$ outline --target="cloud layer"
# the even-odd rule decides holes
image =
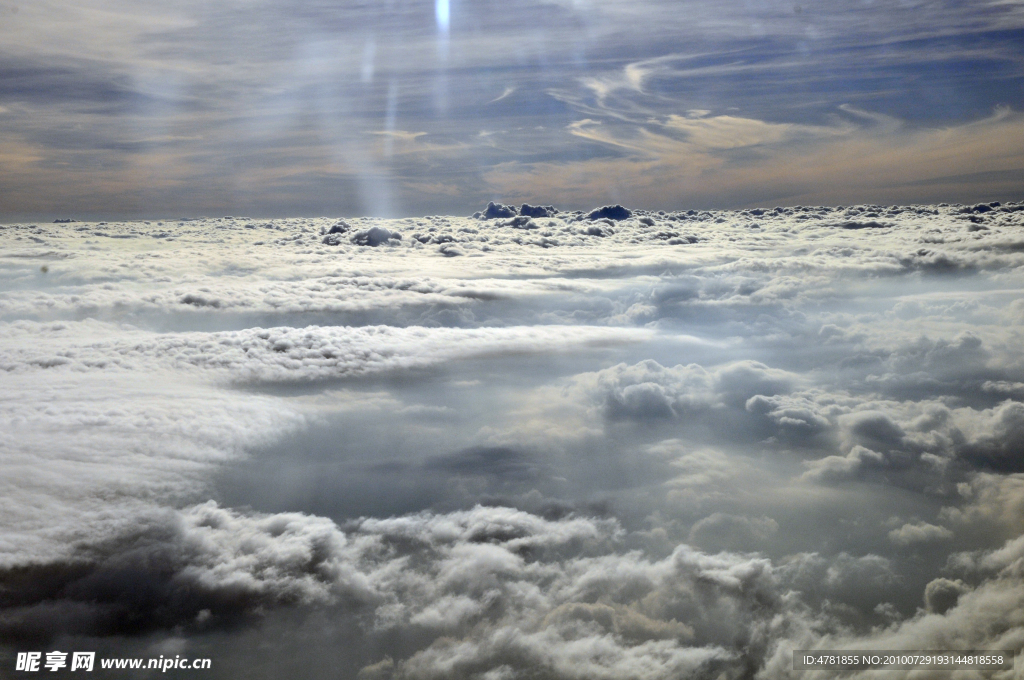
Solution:
[[[581,211],[494,206],[474,217],[158,221],[5,225],[0,232],[0,481],[0,633],[4,654],[37,649],[97,649],[110,656],[209,655],[215,677],[323,677],[324,667],[353,678],[791,678],[793,649],[1021,649],[1023,645],[1024,405],[1021,204],[980,204],[762,208],[739,211],[656,211],[607,206]]]

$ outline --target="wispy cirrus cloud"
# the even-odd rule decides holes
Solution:
[[[722,135],[751,133],[728,125],[724,117],[780,126],[830,128],[842,104],[903,122],[888,138],[907,155],[923,151],[905,142],[907,132],[955,131],[985,118],[1000,104],[1020,111],[1020,14],[1013,3],[932,3],[883,8],[860,4],[764,3],[754,8],[693,0],[687,3],[645,3],[642,9],[619,2],[522,2],[500,9],[457,3],[451,6],[448,30],[441,35],[431,3],[391,4],[383,15],[343,2],[312,8],[292,3],[251,3],[231,11],[183,1],[145,10],[121,3],[81,4],[72,9],[44,2],[5,16],[0,60],[4,215],[27,217],[57,211],[109,216],[136,214],[146,206],[169,214],[185,203],[196,213],[281,214],[339,212],[389,215],[440,212],[463,214],[512,188],[497,179],[512,165],[564,164],[566,177],[593,177],[592,184],[559,182],[547,196],[544,181],[528,187],[535,202],[556,201],[581,209],[596,199],[599,181],[611,186],[612,168],[595,171],[610,150],[567,127],[583,119],[626,126],[604,137],[622,145],[641,134],[667,134],[666,120],[706,109]],[[732,155],[730,177],[705,176],[687,191],[647,183],[660,166],[624,163],[617,174],[647,186],[640,197],[721,207],[743,205],[772,174],[754,160]],[[1019,150],[1005,150],[1003,164],[977,150],[961,160],[971,173],[945,165],[945,178],[972,174],[970,196],[1010,191],[1020,165]],[[901,167],[903,200],[934,200],[932,158]],[[760,150],[781,166],[792,165],[803,148],[801,139],[788,137]],[[808,177],[786,172],[787,197],[815,196],[817,169]],[[367,139],[366,131],[423,131],[415,143]],[[837,202],[852,202],[867,191],[831,191]],[[829,154],[845,157],[856,149],[833,147]],[[505,31],[512,10],[519,30]],[[604,197],[630,195],[611,188]],[[432,191],[441,177],[446,191]],[[46,188],[61,185],[60,197]]]

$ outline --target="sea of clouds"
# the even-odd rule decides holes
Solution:
[[[210,678],[545,679],[791,678],[793,649],[1023,649],[1024,637],[1024,203],[967,205],[807,207],[665,213],[609,207],[583,213],[492,204],[472,217],[259,219],[234,217],[125,222],[2,225],[0,235],[0,662],[11,669],[16,651],[97,650],[101,655],[210,657]]]

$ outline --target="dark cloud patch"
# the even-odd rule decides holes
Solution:
[[[97,61],[77,60],[72,62],[51,60],[37,61],[24,58],[16,59],[9,55],[0,59],[0,102],[27,102],[55,109],[73,110],[112,114],[129,112],[135,108],[153,104],[156,100],[151,95],[141,91],[133,86],[130,78],[122,72],[106,70]]]
[[[1014,401],[1007,401],[992,412],[985,432],[976,439],[964,444],[960,451],[961,456],[974,466],[1004,473],[1024,472],[1024,404]]]
[[[850,416],[846,423],[849,431],[855,440],[867,445],[872,445],[885,450],[891,450],[897,448],[901,445],[905,433],[900,426],[884,413],[878,412],[860,412]]]
[[[229,513],[210,503],[182,514],[170,513],[140,519],[138,528],[97,543],[80,545],[68,562],[26,565],[5,569],[0,577],[4,593],[2,625],[4,638],[30,642],[48,642],[57,635],[139,635],[183,626],[192,630],[236,624],[268,607],[329,600],[334,587],[336,552],[344,545],[344,537],[322,520],[298,515],[252,520]]]
[[[956,605],[961,595],[970,591],[970,587],[966,585],[961,581],[944,578],[938,578],[928,584],[925,590],[924,598],[926,609],[930,612],[937,614],[943,614]]]
[[[486,476],[521,483],[531,479],[535,479],[541,474],[542,468],[535,457],[515,449],[504,447],[475,447],[444,456],[436,457],[428,461],[424,466],[426,470],[449,475]]]

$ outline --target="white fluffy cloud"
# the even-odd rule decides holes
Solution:
[[[919,522],[915,524],[905,524],[900,527],[889,532],[889,539],[898,545],[909,545],[913,543],[948,540],[953,537],[953,532],[947,528],[923,522]]]

